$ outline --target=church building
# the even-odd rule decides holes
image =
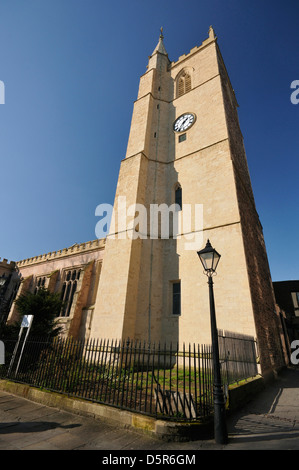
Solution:
[[[251,336],[257,339],[261,369],[264,374],[281,367],[284,363],[280,339],[281,327],[278,316],[261,223],[256,209],[237,110],[238,105],[212,26],[206,40],[172,63],[164,46],[162,29],[157,45],[149,58],[147,67],[140,79],[138,94],[134,106],[126,154],[121,162],[113,210],[113,222],[106,237],[15,263],[22,279],[18,294],[44,286],[53,291],[60,291],[66,305],[57,321],[64,325],[65,334],[77,338],[136,339],[144,341],[179,344],[188,343],[211,344],[208,285],[197,252],[203,248],[208,240],[221,255],[214,284],[217,325],[219,329]],[[14,321],[18,314],[13,303],[7,321]],[[123,214],[130,207],[131,223],[123,224]]]

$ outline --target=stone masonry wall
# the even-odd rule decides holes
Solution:
[[[267,374],[274,370],[279,369],[285,365],[283,357],[279,331],[280,327],[275,305],[275,300],[262,227],[256,210],[241,131],[239,125],[235,99],[231,87],[220,53],[219,51],[219,65],[221,72],[228,130],[237,192],[243,238],[252,303],[254,314],[262,373]]]

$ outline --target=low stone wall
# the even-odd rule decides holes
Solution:
[[[100,419],[115,425],[121,427],[150,435],[157,438],[168,441],[186,441],[213,438],[213,421],[184,423],[157,419],[142,414],[129,411],[72,397],[54,392],[38,389],[24,384],[12,382],[8,380],[0,380],[0,389],[9,393],[19,396],[40,404],[83,416],[87,416],[96,419]],[[228,412],[232,411],[246,403],[257,393],[263,389],[264,385],[264,381],[262,377],[257,377],[229,388],[229,394],[227,406]]]
[[[227,409],[229,413],[241,407],[250,401],[254,396],[265,388],[265,379],[261,376],[257,376],[252,378],[242,381],[234,385],[230,385],[228,393]]]
[[[59,393],[42,390],[23,384],[7,381],[9,380],[0,380],[0,389],[7,392],[27,399],[40,404],[83,416],[87,416],[96,419],[100,419],[115,425],[121,427],[150,435],[157,438],[168,441],[188,441],[196,439],[204,439],[212,436],[213,429],[212,422],[184,423],[160,420],[144,415],[101,404],[90,402],[86,400],[70,397]]]

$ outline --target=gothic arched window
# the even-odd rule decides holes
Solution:
[[[179,97],[191,90],[191,77],[190,72],[186,71],[183,71],[180,75],[177,81],[177,97]]]
[[[65,272],[65,280],[63,284],[61,294],[61,298],[63,302],[63,306],[60,315],[66,317],[70,315],[74,295],[76,291],[77,286],[77,282],[80,277],[81,269],[75,270]]]
[[[45,288],[46,279],[45,275],[44,277],[39,277],[36,281],[36,285],[34,293],[36,294],[39,289],[44,288]]]

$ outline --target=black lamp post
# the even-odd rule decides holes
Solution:
[[[210,308],[211,334],[212,338],[213,360],[214,382],[213,386],[214,408],[214,435],[216,443],[221,444],[227,443],[227,432],[225,416],[225,404],[224,395],[222,387],[219,356],[218,335],[216,320],[214,297],[212,276],[214,275],[221,256],[211,245],[209,240],[208,240],[205,248],[197,252],[205,271],[205,273],[208,277]]]

